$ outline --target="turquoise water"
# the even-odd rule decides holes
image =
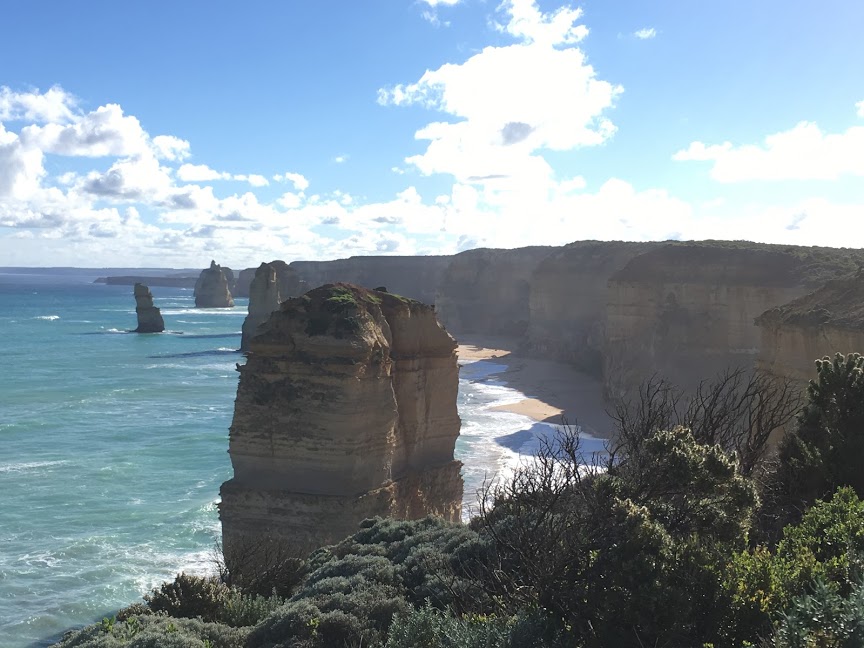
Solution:
[[[244,362],[237,350],[247,302],[239,299],[234,310],[195,310],[191,290],[154,288],[154,296],[171,333],[140,335],[124,332],[136,326],[131,286],[91,285],[92,277],[0,275],[0,323],[5,361],[0,377],[0,647],[44,646],[66,629],[96,620],[138,599],[151,588],[181,570],[203,573],[212,568],[212,550],[220,534],[216,504],[219,487],[231,474],[226,442],[237,384],[235,364]],[[514,464],[534,434],[550,428],[520,416],[488,409],[522,396],[494,377],[504,367],[482,361],[462,367],[459,404],[463,427],[456,454],[464,463],[466,514],[483,480]]]

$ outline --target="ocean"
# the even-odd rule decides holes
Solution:
[[[13,648],[49,645],[66,629],[92,623],[130,603],[180,571],[208,574],[213,568],[213,552],[220,534],[217,508],[219,485],[231,476],[228,437],[238,377],[234,367],[245,360],[238,350],[247,301],[238,299],[234,309],[196,310],[191,289],[152,288],[166,323],[166,334],[140,335],[126,332],[136,326],[132,287],[92,284],[95,275],[0,274],[0,325],[6,362],[0,374],[0,647]],[[520,400],[522,395],[496,376],[506,367],[491,360],[465,364],[460,371],[459,410],[463,423],[455,454],[464,463],[465,517],[471,512],[483,481],[510,469],[536,447],[536,438],[551,433],[554,427],[490,407]]]

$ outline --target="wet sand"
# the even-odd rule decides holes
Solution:
[[[525,395],[524,399],[515,403],[499,406],[495,409],[521,414],[540,422],[561,424],[563,420],[571,424],[580,424],[586,433],[599,438],[609,438],[612,430],[612,424],[602,397],[602,387],[598,379],[580,372],[566,364],[532,357],[528,354],[517,352],[519,339],[488,336],[461,336],[458,351],[460,362],[492,360],[507,367],[494,377]]]

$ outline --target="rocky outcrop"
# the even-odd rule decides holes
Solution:
[[[249,343],[260,325],[267,321],[272,313],[279,308],[279,304],[282,302],[276,269],[272,264],[262,263],[257,270],[251,285],[249,297],[248,314],[242,326],[241,351],[246,352],[249,348]]]
[[[808,381],[816,377],[815,360],[838,353],[864,353],[864,270],[860,270],[855,274],[829,282],[822,287],[785,305],[771,309],[762,314],[756,321],[761,333],[761,350],[758,363],[760,369],[780,377],[790,379],[803,388]]]
[[[386,286],[391,293],[408,297],[427,304],[433,303],[443,275],[452,258],[447,256],[367,256],[319,262],[297,261],[290,264],[310,288],[328,283],[345,282],[367,287]]]
[[[195,305],[199,308],[224,308],[233,307],[234,303],[230,289],[229,275],[233,280],[233,274],[230,269],[224,268],[211,261],[210,267],[202,271],[194,288]]]
[[[852,257],[845,251],[732,242],[668,243],[633,259],[609,280],[606,346],[604,361],[604,387],[609,397],[625,395],[649,375],[659,374],[686,388],[695,385],[699,380],[729,367],[753,367],[762,346],[762,334],[753,321],[766,310],[790,301],[812,290],[813,286],[846,270]]]
[[[448,329],[459,334],[481,334],[523,336],[529,328],[531,278],[538,265],[551,253],[560,248],[542,247],[527,247],[509,250],[491,249],[477,249],[464,252],[454,256],[442,278],[435,301],[437,314]]]
[[[163,332],[165,328],[163,319],[159,308],[154,306],[152,294],[147,286],[141,283],[134,284],[134,295],[136,302],[137,328],[134,331],[138,333],[159,333]]]
[[[528,345],[538,355],[570,363],[582,371],[598,378],[602,377],[606,329],[606,320],[609,278],[635,257],[659,245],[655,243],[609,242],[585,241],[573,243],[553,251],[537,266],[530,279]]]
[[[281,260],[275,260],[267,263],[275,269],[277,282],[282,300],[304,294],[309,288],[307,282],[302,278],[294,267]],[[236,289],[231,291],[233,296],[251,298],[251,285],[258,268],[248,268],[241,271],[236,282]]]
[[[228,444],[235,477],[222,485],[220,511],[226,557],[281,539],[291,546],[317,546],[340,539],[354,531],[362,519],[377,515],[414,519],[431,513],[458,520],[462,494],[460,464],[452,457],[460,426],[456,405],[458,379],[454,339],[439,325],[432,308],[415,301],[346,284],[326,285],[283,303],[251,340],[247,362],[242,368]]]

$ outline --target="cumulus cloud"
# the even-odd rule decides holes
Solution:
[[[379,89],[378,104],[397,106],[418,105],[446,114],[451,120],[429,123],[414,134],[417,139],[428,142],[425,152],[405,159],[424,174],[451,174],[461,181],[523,177],[527,183],[548,175],[549,167],[539,152],[544,149],[560,151],[600,144],[614,135],[615,127],[605,114],[622,91],[621,87],[600,79],[576,45],[589,32],[577,22],[582,10],[566,7],[544,14],[532,0],[508,0],[500,6],[506,20],[496,27],[520,41],[509,46],[487,47],[460,64],[447,64],[427,72],[416,82]]]
[[[286,172],[283,174],[277,174],[273,176],[273,179],[278,182],[289,182],[299,191],[305,191],[309,185],[309,181],[302,174],[290,172]]]
[[[539,9],[536,0],[505,0],[500,6],[510,19],[504,24],[496,23],[497,29],[516,37],[526,43],[535,43],[548,46],[573,45],[588,36],[588,28],[576,23],[582,16],[582,10],[565,5],[550,13],[544,13]]]
[[[77,103],[76,99],[57,85],[42,93],[38,91],[22,92],[16,92],[6,86],[0,86],[0,121],[62,122],[72,121]]]
[[[646,40],[655,38],[657,34],[656,29],[651,27],[640,29],[634,32],[634,36],[638,39],[642,40]]]
[[[190,153],[190,142],[170,135],[161,135],[153,138],[152,143],[155,152],[159,158],[171,161],[181,161],[189,157]]]
[[[262,175],[258,174],[233,174],[226,172],[217,171],[204,164],[196,164],[184,163],[177,171],[177,176],[181,181],[188,182],[231,181],[240,181],[249,183],[252,187],[262,187],[270,185],[268,179]]]
[[[864,127],[851,127],[842,133],[826,134],[813,122],[801,122],[789,130],[769,135],[761,145],[753,144],[736,146],[729,142],[721,144],[707,145],[700,141],[693,141],[688,148],[674,153],[673,160],[681,161],[713,162],[710,176],[718,182],[729,183],[757,180],[770,181],[795,180],[835,180],[844,176],[864,176]]]

